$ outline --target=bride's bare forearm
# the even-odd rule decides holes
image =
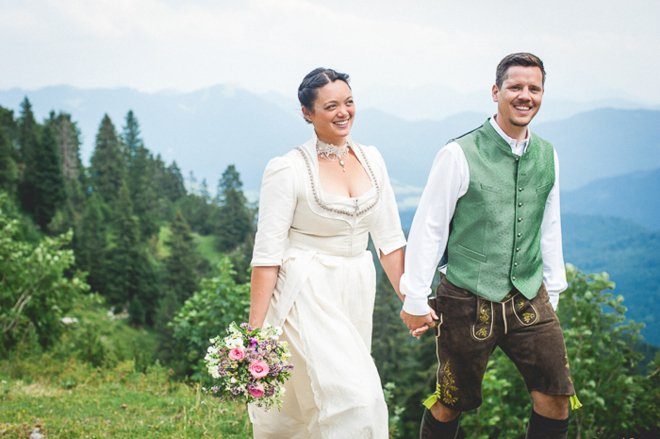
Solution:
[[[253,327],[262,327],[277,280],[279,270],[279,266],[258,266],[252,268],[250,296],[250,301],[249,324]]]
[[[380,262],[385,272],[399,299],[403,301],[403,296],[400,292],[399,287],[400,278],[404,270],[404,249],[402,247],[386,255],[380,253]]]

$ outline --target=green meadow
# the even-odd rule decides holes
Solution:
[[[245,406],[221,401],[205,393],[199,385],[190,385],[173,380],[168,369],[158,365],[151,366],[144,372],[136,371],[133,361],[122,362],[110,369],[95,368],[73,359],[60,363],[47,354],[30,360],[0,362],[0,438],[28,438],[37,427],[47,438],[212,438],[242,438],[251,437]]]

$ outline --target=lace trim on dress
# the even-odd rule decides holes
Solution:
[[[364,214],[374,208],[380,199],[381,189],[369,162],[366,157],[362,149],[359,145],[351,145],[351,147],[359,156],[360,161],[364,164],[374,187],[376,188],[377,194],[376,198],[369,204],[361,209],[357,204],[357,199],[354,209],[351,210],[332,207],[325,203],[320,196],[318,188],[316,184],[312,168],[312,160],[306,151],[301,147],[295,148],[303,157],[306,167],[314,199],[318,206],[327,211],[337,214],[345,215],[354,218]]]

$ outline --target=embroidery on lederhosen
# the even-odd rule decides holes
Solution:
[[[450,366],[450,362],[448,361],[442,364],[438,369],[442,376],[436,384],[436,388],[435,392],[425,399],[422,403],[429,411],[433,405],[439,400],[445,405],[450,406],[454,406],[459,401],[459,397],[453,393],[458,390],[453,373]]]
[[[512,300],[512,305],[514,314],[520,323],[525,326],[529,326],[535,323],[539,320],[539,314],[534,306],[529,299],[528,299],[521,294],[517,294]]]
[[[474,338],[479,341],[483,341],[491,336],[493,328],[493,304],[489,301],[485,301],[478,297],[477,300],[476,315],[475,322],[472,326],[471,331]]]
[[[439,393],[439,399],[445,404],[454,406],[458,401],[458,397],[453,394],[457,389],[454,376],[450,366],[450,362],[446,361],[442,367],[442,379],[437,385]]]

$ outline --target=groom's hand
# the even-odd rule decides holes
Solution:
[[[407,326],[410,331],[411,335],[417,338],[422,334],[435,325],[435,320],[437,320],[437,317],[431,308],[428,314],[419,316],[415,315],[411,315],[403,310],[400,312],[400,316],[405,325]]]

